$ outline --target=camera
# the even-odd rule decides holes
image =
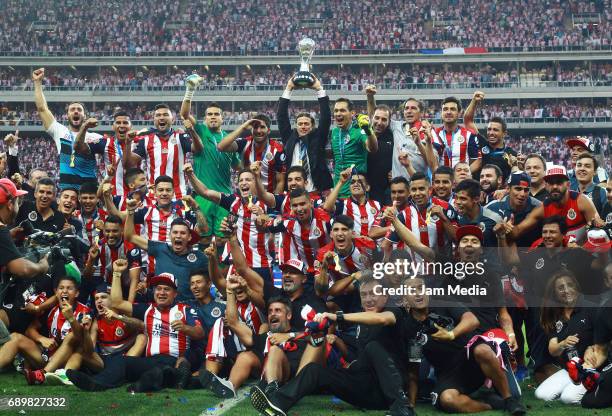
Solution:
[[[19,225],[23,230],[26,237],[21,251],[25,258],[33,262],[37,262],[49,253],[48,263],[51,264],[58,262],[65,264],[72,262],[71,248],[74,240],[79,238],[74,234],[74,230],[70,228],[56,233],[43,231],[34,228],[32,223],[28,220],[24,220]]]
[[[438,331],[435,325],[437,325],[448,330],[452,329],[454,323],[452,318],[442,316],[435,313],[430,313],[427,317],[422,323],[423,327],[423,332],[427,334],[432,334]]]

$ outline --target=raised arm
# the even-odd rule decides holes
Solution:
[[[477,134],[480,133],[474,121],[474,117],[477,107],[483,103],[485,96],[484,92],[480,91],[475,91],[473,97],[468,106],[465,110],[463,118],[464,122],[464,126],[468,129],[471,130]]]
[[[251,127],[254,122],[259,122],[258,120],[250,119],[245,122],[238,128],[233,131],[224,137],[221,142],[217,145],[218,150],[224,152],[234,152],[238,151],[238,146],[235,141],[241,134]]]
[[[191,113],[191,104],[195,91],[200,84],[202,79],[199,75],[195,74],[190,74],[185,80],[186,92],[180,107],[180,115],[183,120],[189,120],[194,125],[197,123],[196,119]]]
[[[187,178],[190,182],[195,192],[199,195],[217,204],[219,204],[221,200],[221,194],[220,192],[208,189],[196,176],[192,166],[190,163],[186,163],[183,169],[185,174]]]
[[[136,130],[132,130],[127,133],[126,137],[126,141],[125,150],[123,153],[122,162],[125,170],[132,167],[137,167],[141,164],[142,158],[137,154],[132,151],[133,140],[136,138],[137,134]]]
[[[140,235],[135,233],[134,222],[134,214],[139,201],[130,198],[127,202],[127,216],[125,221],[124,230],[124,238],[136,246],[143,250],[148,250],[148,240]]]
[[[376,105],[375,94],[377,93],[377,89],[375,85],[367,85],[365,89],[366,96],[367,100],[367,113],[370,118],[372,118],[374,114]]]
[[[228,327],[237,335],[241,343],[246,346],[249,347],[253,345],[253,332],[249,327],[238,319],[238,314],[236,298],[233,292],[234,285],[230,285],[227,289],[227,300],[225,316]]]
[[[112,269],[113,267],[112,279],[111,294],[110,292],[111,307],[116,310],[129,316],[131,316],[133,312],[133,308],[132,303],[123,299],[122,282],[122,274],[127,270],[128,264],[127,259],[119,258],[113,262]]]
[[[336,204],[339,195],[342,187],[348,182],[351,177],[352,172],[352,168],[350,167],[340,173],[340,176],[338,181],[327,197],[322,207],[326,211],[333,214],[335,212]]]
[[[91,151],[90,150],[89,146],[85,143],[85,139],[88,129],[93,128],[98,126],[98,121],[94,118],[89,118],[82,124],[76,137],[74,144],[74,150],[78,153],[85,155],[89,155]]]
[[[279,99],[277,113],[278,126],[281,139],[284,145],[288,141],[291,135],[292,131],[291,125],[289,117],[289,104],[293,89],[295,88],[293,81],[293,75],[287,83],[287,85],[282,95]]]
[[[365,146],[366,150],[370,153],[376,153],[378,150],[378,143],[377,138],[370,124],[370,120],[368,116],[364,114],[357,115],[357,123],[359,128],[363,129],[367,137],[367,141],[366,139]]]
[[[417,253],[426,260],[431,261],[435,260],[435,253],[431,248],[421,243],[417,237],[398,219],[396,207],[389,207],[385,209],[384,217],[391,222],[398,236],[409,248]]]
[[[40,118],[43,124],[44,129],[46,130],[56,121],[55,118],[49,109],[43,91],[42,86],[42,82],[44,78],[45,68],[40,68],[34,71],[33,70],[32,78],[34,85],[34,96],[36,108]]]
[[[203,150],[203,145],[201,139],[199,135],[194,128],[195,124],[188,118],[183,120],[183,126],[185,127],[185,131],[189,134],[192,140],[192,145],[191,150],[193,154],[200,154]]]
[[[276,200],[274,195],[266,190],[261,180],[261,161],[255,161],[250,164],[249,167],[250,170],[253,174],[255,181],[255,195],[258,199],[263,201],[267,206],[271,208],[275,208],[276,204]]]

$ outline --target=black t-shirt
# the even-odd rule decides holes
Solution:
[[[311,293],[307,292],[291,302],[292,306],[292,317],[290,321],[291,330],[297,332],[303,332],[305,328],[305,321],[301,316],[301,312],[304,306],[308,305],[318,313],[321,313],[326,311],[325,303],[318,297]],[[290,298],[283,290],[270,285],[264,285],[264,298],[266,305],[271,297],[284,296]]]
[[[21,253],[19,252],[12,239],[9,230],[7,226],[3,225],[0,228],[0,267],[4,272],[4,267],[13,260],[23,257]]]
[[[51,232],[58,232],[62,230],[66,221],[64,215],[55,209],[53,209],[53,214],[47,219],[43,221],[42,215],[36,210],[36,206],[34,202],[24,201],[23,202],[19,209],[15,223],[18,224],[27,219],[32,223],[34,228],[44,231]]]
[[[593,345],[595,321],[598,309],[595,305],[581,300],[574,309],[570,318],[568,321],[559,320],[555,324],[555,331],[547,335],[549,340],[556,337],[558,342],[565,340],[568,336],[577,335],[579,342],[575,346],[575,352],[578,357],[583,357],[587,347]],[[567,356],[570,351],[566,350],[559,358],[563,364],[572,356]]]
[[[488,144],[486,144],[481,148],[482,158],[482,167],[488,164],[492,164],[498,166],[502,172],[503,176],[502,183],[505,183],[511,172],[510,157],[511,156],[517,157],[517,154],[514,150],[507,146],[500,149],[491,149]],[[486,139],[484,136],[479,135],[479,141],[482,142],[487,143]]]
[[[388,174],[392,169],[393,147],[394,146],[393,135],[390,129],[386,129],[382,134],[377,136],[378,140],[378,151],[375,153],[368,153],[368,168],[367,177],[370,188],[370,198],[378,201],[384,204],[386,196],[386,192],[389,186]]]
[[[436,341],[431,337],[432,329],[428,330],[428,326],[425,321],[418,321],[409,313],[407,318],[408,332],[415,334],[410,341],[410,348],[420,348],[423,355],[435,369],[438,374],[442,374],[454,368],[455,363],[459,360],[458,354],[465,354],[464,346],[465,346],[473,334],[467,334],[456,338],[450,342]],[[429,308],[429,317],[435,316],[442,321],[447,322],[445,329],[449,331],[454,329],[460,321],[462,316],[469,311],[466,307],[458,303],[451,302],[452,306],[442,306]],[[435,297],[430,299],[435,303]]]
[[[601,307],[600,307],[595,321],[594,330],[594,344],[605,344],[612,341],[612,319],[610,319],[610,315],[612,312],[612,299],[610,299]]]
[[[389,352],[396,355],[405,355],[406,347],[407,335],[414,335],[406,332],[410,328],[406,325],[407,313],[403,308],[390,307],[383,310],[383,312],[390,312],[394,314],[396,322],[394,325],[389,325],[385,326],[379,325],[368,325],[358,324],[356,336],[358,350],[360,354],[367,344],[373,341],[379,341],[385,348]]]

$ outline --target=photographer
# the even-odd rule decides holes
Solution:
[[[33,228],[43,231],[54,232],[62,231],[66,222],[64,215],[58,211],[54,204],[56,197],[56,186],[53,180],[49,178],[41,178],[36,185],[34,196],[35,202],[25,201],[20,206],[17,215],[16,223],[18,224],[27,219],[32,223]],[[16,230],[21,231],[20,227]]]
[[[8,227],[13,223],[19,208],[19,198],[28,193],[17,189],[13,182],[5,178],[0,180],[0,266],[3,277],[0,281],[0,300],[3,299],[9,287],[10,280],[6,273],[17,277],[26,278],[32,277],[46,273],[49,267],[46,257],[35,263],[25,259],[15,246],[11,237]],[[11,301],[7,306],[3,301],[0,311],[0,345],[10,340],[7,326],[13,332],[23,332],[29,323],[28,314],[20,310],[13,310]],[[21,326],[17,325],[17,322],[22,322]],[[17,318],[16,314],[22,316]],[[22,331],[17,331],[20,327]]]

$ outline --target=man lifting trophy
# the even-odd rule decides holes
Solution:
[[[316,79],[310,71],[310,64],[315,48],[315,41],[309,38],[303,38],[298,45],[298,49],[301,59],[300,69],[295,75],[293,79],[294,86],[305,88],[312,86]]]

